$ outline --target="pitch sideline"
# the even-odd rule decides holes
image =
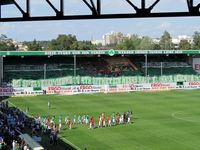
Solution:
[[[77,146],[65,138],[61,136],[59,136],[59,138],[66,142],[66,143],[70,145],[77,150],[83,150]]]

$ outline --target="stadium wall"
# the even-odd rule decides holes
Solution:
[[[32,87],[20,88],[13,88],[9,87],[5,88],[4,87],[0,88],[0,96],[26,96],[47,95],[55,94],[60,95],[70,95],[81,94],[102,93],[113,93],[122,92],[143,91],[151,92],[158,91],[174,90],[189,89],[200,89],[200,81],[190,81],[192,82],[163,83],[149,83],[137,84],[133,83],[129,84],[106,85],[84,85],[64,86],[54,86],[42,87],[38,89]]]

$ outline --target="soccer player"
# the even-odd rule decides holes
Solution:
[[[59,126],[58,130],[60,131],[61,130],[62,122],[62,116],[60,114],[59,119]]]
[[[86,124],[90,123],[89,122],[89,115],[86,115]]]
[[[26,114],[30,113],[29,112],[29,107],[27,107],[26,110]]]
[[[51,107],[51,103],[52,102],[48,101],[48,109],[52,108]]]
[[[102,124],[104,128],[105,126],[105,115],[106,114],[102,113],[102,118],[101,116],[102,120]]]
[[[94,125],[94,118],[92,116],[89,120],[89,129],[93,129]]]
[[[92,118],[90,118],[89,121],[89,129],[92,129]]]
[[[114,112],[111,117],[111,123],[112,125],[116,125],[115,114]]]
[[[120,116],[121,115],[117,114],[116,119],[116,124],[120,125],[119,124],[120,122]]]
[[[54,124],[55,116],[52,116],[51,120],[49,121]]]
[[[108,115],[107,120],[107,126],[110,127],[111,125],[110,115],[109,117]]]
[[[134,122],[134,117],[132,109],[130,112],[130,123]]]
[[[65,123],[67,126],[68,120],[68,114],[65,118]]]
[[[71,122],[69,118],[67,124],[68,125],[68,129],[72,130],[71,129]]]
[[[120,124],[123,124],[124,122],[124,115],[122,114],[120,118]]]
[[[128,118],[127,123],[130,124],[131,122],[131,114],[129,112],[127,115]]]
[[[76,115],[74,115],[74,119],[73,124],[76,125]]]
[[[79,114],[78,119],[78,124],[81,124],[81,116]]]
[[[98,128],[100,128],[102,123],[102,118],[103,117],[99,116],[98,124]]]
[[[82,118],[82,124],[85,124],[86,122],[86,115],[83,115]]]

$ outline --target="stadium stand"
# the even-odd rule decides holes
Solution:
[[[76,66],[74,66],[74,58],[69,56],[51,56],[53,57],[41,56],[37,57],[31,56],[24,57],[22,58],[14,56],[10,57],[6,57],[4,60],[4,81],[12,83],[15,79],[15,84],[21,84],[19,80],[24,80],[23,84],[29,80],[42,80],[64,78],[69,78],[69,80],[73,80],[74,73],[76,73],[77,78],[81,79],[88,78],[87,82],[84,83],[91,84],[92,81],[94,85],[99,83],[94,83],[92,78],[96,78],[97,81],[99,77],[128,77],[145,76],[146,71],[145,60],[144,55],[139,55],[137,56],[112,56],[114,57],[106,56],[81,56],[77,57],[76,62]],[[168,56],[154,55],[148,56],[147,71],[147,75],[150,76],[173,75],[194,75],[196,74],[191,65],[188,63],[187,56],[182,57],[177,55]],[[67,81],[64,85],[73,83],[73,81]],[[84,84],[82,79],[79,84]],[[20,85],[16,86],[20,88]],[[73,69],[76,68],[76,70]]]
[[[195,72],[192,67],[188,64],[184,62],[149,62],[147,65],[148,71],[148,75],[150,76],[161,75],[161,71],[162,73],[162,75],[170,75],[175,74],[190,75],[195,74]],[[145,63],[142,63],[142,69],[145,73],[145,67],[146,69]]]
[[[39,59],[38,61],[33,59],[28,61],[29,62],[27,65],[27,58],[23,58],[25,59],[19,60],[20,61],[14,59],[8,62],[8,64],[5,64],[4,68],[4,72],[5,80],[9,81],[13,79],[33,79],[35,80],[40,79],[44,79],[44,74],[45,66],[44,64],[46,64],[46,77],[47,79],[51,78],[55,78],[69,76],[73,76],[74,74],[74,68],[73,59],[69,58],[68,61],[65,60],[61,58],[61,60],[56,62],[52,61],[48,63],[48,60],[41,60]],[[136,65],[127,58],[113,57],[107,58],[78,58],[77,61],[76,71],[76,75],[81,76],[111,76],[109,77],[116,76],[128,76],[141,75],[141,71],[136,67]],[[41,63],[42,61],[43,63],[42,65]]]
[[[39,139],[37,129],[38,126],[34,119],[27,117],[25,113],[18,109],[14,107],[10,107],[7,102],[0,102],[0,150],[27,150],[31,149],[32,150],[44,150],[44,148],[37,142],[36,137]],[[32,132],[30,134],[30,136],[28,132]],[[41,142],[41,137],[40,140]]]
[[[113,76],[130,76],[141,75],[141,73],[135,64],[128,59],[129,58],[123,57],[113,57],[109,58],[106,58],[106,60],[109,66],[109,71],[111,72]]]
[[[27,143],[19,137],[20,133],[24,131],[25,124],[27,123],[27,119],[26,116],[17,109],[8,107],[8,104],[6,103],[0,103],[0,114],[1,112],[0,119],[0,149],[5,150],[9,149],[12,150],[17,150],[24,149],[24,147],[28,147]]]

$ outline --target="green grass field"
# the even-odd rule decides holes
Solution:
[[[108,128],[104,128],[89,130],[87,125],[78,125],[70,131],[63,127],[61,134],[61,136],[69,141],[81,149],[82,149],[86,146],[88,150],[200,150],[200,91],[169,91],[167,92],[158,92],[154,93],[140,92],[129,93],[111,94],[78,95],[74,96],[44,96],[30,97],[10,98],[9,100],[15,105],[23,110],[29,105],[30,110],[30,114],[51,115],[59,116],[60,115],[65,116],[68,114],[88,114],[94,116],[97,124],[99,114],[100,115],[103,111],[106,114],[111,114],[114,112],[123,112],[132,109],[135,117],[134,123],[129,125],[121,125]],[[50,100],[52,104],[52,108],[48,111],[47,103]]]

